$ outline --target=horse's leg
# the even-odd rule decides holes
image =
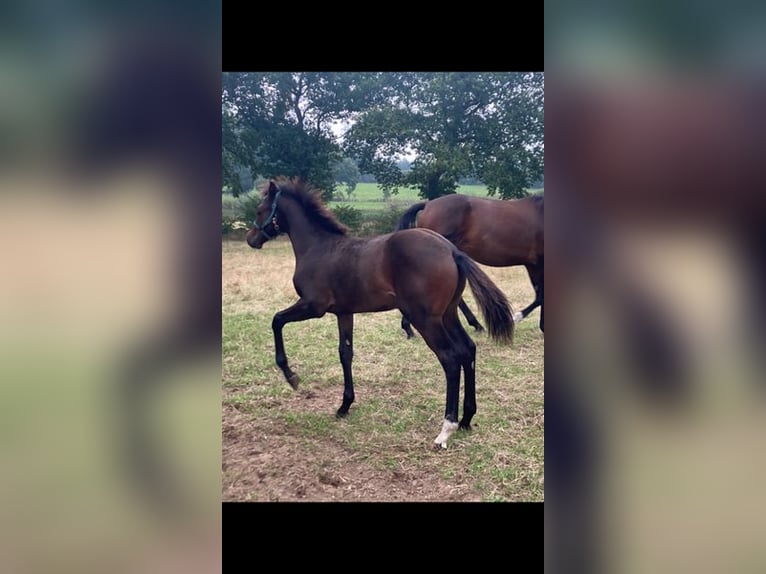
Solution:
[[[301,299],[293,305],[275,314],[272,323],[272,328],[274,333],[276,356],[276,363],[281,369],[287,381],[293,389],[297,389],[299,382],[299,377],[289,368],[287,358],[284,349],[282,330],[287,323],[302,321],[308,319],[321,317],[324,313],[319,311],[314,304],[305,300]]]
[[[336,414],[339,419],[346,416],[350,406],[354,401],[355,397],[353,383],[351,365],[353,357],[353,314],[337,315],[339,334],[339,353],[344,375],[344,388],[342,404]]]
[[[401,327],[406,333],[408,339],[414,338],[415,335],[411,327],[411,324],[407,317],[403,313],[401,323]]]
[[[453,330],[454,338],[462,341],[463,347],[462,365],[464,374],[464,392],[463,417],[460,422],[459,428],[465,430],[471,430],[471,421],[477,410],[475,391],[475,367],[476,345],[462,326],[459,321],[455,321],[455,327]]]
[[[541,331],[544,333],[544,281],[543,272],[541,269],[539,276],[539,292],[538,296],[540,301],[540,307],[541,309],[539,326]]]
[[[534,279],[533,283],[535,287],[536,295],[536,299],[541,309],[539,326],[541,331],[544,332],[544,323],[543,325],[544,317],[544,265],[542,257],[536,267],[535,279]]]
[[[470,309],[461,297],[459,304],[459,307],[469,324],[478,332],[484,331],[484,329]]]
[[[542,305],[543,299],[542,287],[543,277],[543,265],[542,262],[534,265],[525,265],[531,282],[535,291],[535,298],[533,302],[522,310],[514,314],[514,322],[518,322],[527,317],[533,310]]]
[[[434,352],[443,368],[446,376],[446,398],[445,415],[441,432],[434,441],[434,448],[447,448],[447,441],[452,433],[458,428],[459,389],[461,364],[460,357],[461,353],[459,349],[451,339],[440,318],[436,317],[430,317],[422,321],[413,318],[413,323],[420,333],[427,344]]]

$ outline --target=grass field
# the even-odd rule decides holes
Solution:
[[[383,210],[391,206],[403,209],[416,202],[422,200],[418,195],[417,188],[400,188],[396,195],[392,195],[389,201],[384,200],[382,191],[376,183],[359,183],[350,199],[346,199],[345,194],[341,194],[342,185],[337,190],[336,195],[343,195],[344,200],[328,202],[329,207],[334,207],[338,205],[350,205],[364,212]],[[486,186],[482,185],[462,185],[457,189],[457,193],[482,197],[488,196]],[[236,217],[236,200],[230,196],[223,196],[223,215],[229,217]],[[538,192],[538,189],[534,189],[529,192]]]
[[[417,188],[400,188],[397,194],[391,196],[389,202],[385,201],[382,191],[376,183],[360,183],[356,187],[350,200],[328,202],[332,206],[343,204],[348,204],[363,211],[385,209],[390,205],[397,207],[404,208],[423,199],[419,197]],[[458,193],[483,197],[487,196],[486,185],[463,185],[456,189]],[[336,193],[340,195],[341,185]]]
[[[444,411],[445,381],[441,366],[420,337],[409,342],[400,328],[398,311],[355,315],[353,372],[357,397],[346,420],[336,420],[334,414],[341,401],[343,382],[338,354],[337,327],[334,315],[285,326],[285,348],[292,367],[302,379],[298,391],[292,391],[275,364],[271,321],[273,314],[298,300],[291,281],[295,262],[288,240],[281,238],[254,252],[243,241],[222,243],[223,326],[223,500],[417,501],[421,500],[506,501],[543,501],[544,473],[543,334],[538,330],[539,310],[518,325],[512,346],[503,346],[469,330],[477,345],[477,409],[472,432],[454,434],[446,451],[436,452],[430,447],[440,429]],[[533,290],[523,267],[483,268],[508,296],[515,311],[532,301]],[[471,293],[466,289],[466,301],[476,311]]]

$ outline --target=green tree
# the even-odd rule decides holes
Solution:
[[[344,145],[346,153],[357,159],[361,171],[374,174],[385,191],[396,193],[397,187],[410,185],[418,187],[422,197],[429,199],[454,192],[461,177],[479,178],[487,185],[490,195],[499,192],[502,198],[521,197],[532,182],[542,177],[544,162],[544,78],[542,73],[456,73],[391,73],[377,78],[380,97],[358,116],[355,123],[346,135]],[[412,153],[417,156],[407,174],[398,168],[395,158]]]
[[[243,169],[250,171],[246,157],[246,151],[242,145],[235,119],[232,115],[224,109],[222,120],[222,156],[223,186],[229,189],[234,196],[238,197],[244,190],[241,174]]]
[[[245,166],[253,176],[271,177],[282,175],[303,177],[324,190],[327,198],[331,197],[335,184],[332,167],[342,156],[332,130],[332,123],[349,118],[354,111],[361,109],[380,96],[375,87],[377,74],[349,73],[285,72],[281,73],[224,73],[222,86],[223,126],[223,181],[236,195],[243,190],[237,175],[239,166]]]
[[[350,198],[360,180],[361,175],[355,161],[349,157],[345,157],[334,163],[332,168],[334,180],[337,183],[344,184],[346,193]]]

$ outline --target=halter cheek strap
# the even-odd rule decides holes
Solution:
[[[257,219],[254,223],[254,227],[260,231],[267,239],[271,239],[280,233],[276,215],[278,198],[281,194],[281,190],[276,194],[272,203],[272,209],[270,214],[264,221],[262,225],[258,224]],[[276,233],[274,236],[270,235],[264,229],[271,223]]]

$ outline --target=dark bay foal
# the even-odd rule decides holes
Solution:
[[[260,249],[266,241],[284,232],[289,236],[296,260],[293,282],[300,299],[293,305],[275,314],[272,324],[275,339],[276,361],[292,388],[297,388],[300,379],[289,367],[283,340],[283,327],[288,323],[321,317],[328,312],[337,315],[339,334],[339,351],[344,377],[343,399],[336,416],[344,418],[355,398],[351,367],[353,355],[353,314],[399,309],[420,333],[443,367],[446,377],[446,409],[442,428],[434,443],[435,447],[446,448],[448,438],[458,427],[469,430],[476,410],[475,387],[475,345],[460,323],[456,310],[467,281],[484,315],[490,337],[500,341],[511,342],[514,326],[511,309],[504,295],[475,263],[441,235],[427,229],[412,229],[370,238],[355,238],[347,235],[347,229],[322,205],[318,191],[299,180],[279,178],[265,186],[254,224],[245,238],[251,247]],[[464,373],[465,387],[463,417],[458,425],[459,392],[461,369]]]

